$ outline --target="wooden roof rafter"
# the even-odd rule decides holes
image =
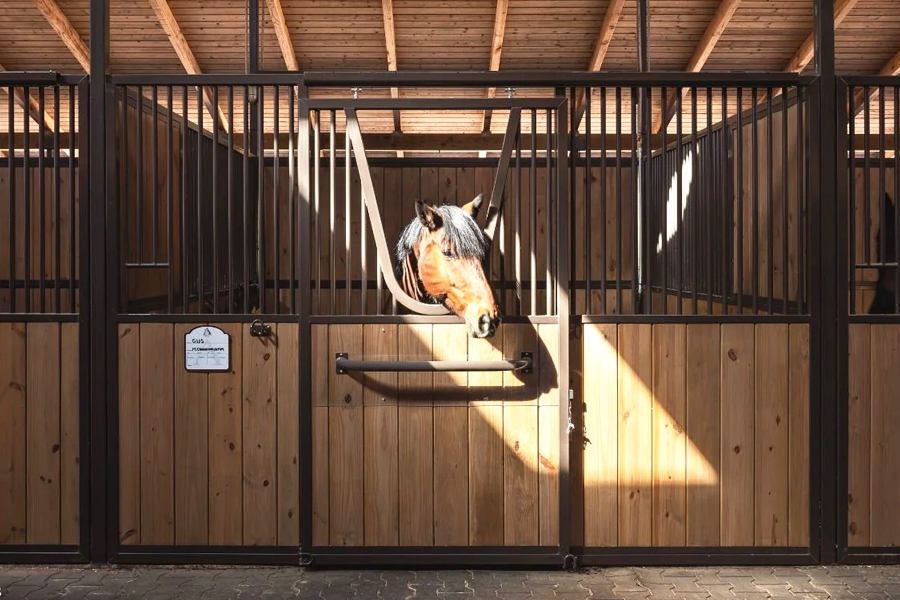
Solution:
[[[90,73],[90,53],[88,47],[81,38],[77,31],[54,0],[32,0],[36,6],[86,73]]]
[[[193,75],[203,73],[173,14],[167,0],[148,0],[157,18],[164,30],[171,44],[187,73]],[[214,104],[208,88],[203,88],[203,95],[204,104],[211,117],[218,120],[220,130],[228,133],[228,122],[224,112],[220,106]]]
[[[853,115],[854,117],[864,110],[866,103],[870,102],[876,98],[879,92],[879,87],[873,87],[869,90],[868,99],[864,90],[860,89],[855,93],[853,101]],[[892,58],[887,61],[878,74],[880,76],[895,76],[900,74],[900,50]]]
[[[596,40],[588,68],[589,71],[599,71],[604,61],[612,40],[615,30],[624,8],[625,0],[610,0]],[[575,125],[579,126],[585,112],[586,98],[585,88],[579,88],[576,94]]]
[[[508,14],[509,0],[497,0],[495,13],[489,62],[489,71],[498,71],[500,66],[505,36],[505,32]],[[484,111],[482,119],[482,131],[486,134],[490,133],[492,113],[489,109]],[[496,88],[488,88],[487,93],[487,98],[493,98],[496,94]]]
[[[741,0],[721,0],[716,12],[706,29],[697,46],[687,66],[686,71],[691,72],[698,72],[702,69],[727,27],[740,4]],[[675,113],[676,103],[686,95],[688,89],[683,87],[680,94],[671,90],[667,96],[665,110],[666,117],[664,124],[662,107],[654,116],[652,127],[652,134],[658,134],[661,128],[668,126]]]
[[[299,71],[299,63],[296,56],[289,30],[282,7],[281,0],[266,0],[266,4],[268,8],[277,39],[286,67],[288,71]]]
[[[37,123],[43,122],[45,127],[50,131],[55,131],[55,122],[53,118],[46,109],[41,113],[39,101],[29,93],[26,99],[23,89],[14,86],[13,91],[13,99],[16,104],[25,111],[28,116]],[[8,95],[10,89],[6,87],[0,87],[0,91]],[[1,64],[0,71],[6,70]]]

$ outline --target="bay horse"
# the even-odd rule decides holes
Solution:
[[[476,221],[485,196],[480,194],[460,208],[452,204],[430,205],[419,199],[415,201],[416,215],[401,232],[395,250],[396,263],[395,272],[398,283],[407,294],[419,302],[444,305],[451,312],[464,319],[472,336],[476,338],[493,337],[500,322],[499,310],[494,293],[484,273],[483,263],[490,246],[489,240]]]
[[[879,262],[884,263],[896,262],[896,248],[895,244],[896,236],[895,206],[889,195],[885,194],[883,207],[884,221],[880,223],[878,232],[876,236],[876,250]],[[895,296],[896,290],[895,267],[880,266],[878,270],[878,278],[876,284],[875,295],[868,310],[868,314],[896,314]],[[881,235],[885,235],[885,256],[880,256],[881,240]]]

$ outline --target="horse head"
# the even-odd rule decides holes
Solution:
[[[499,325],[499,312],[495,297],[483,270],[483,262],[490,245],[487,237],[476,222],[483,200],[483,194],[479,194],[473,200],[461,207],[445,204],[437,207],[416,199],[416,215],[401,233],[396,248],[398,282],[407,294],[421,302],[442,304],[453,313],[464,319],[473,337],[479,338],[492,337]]]

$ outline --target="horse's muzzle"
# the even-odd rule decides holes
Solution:
[[[490,338],[494,336],[499,325],[499,318],[492,318],[486,314],[481,314],[476,324],[470,323],[470,329],[473,337],[480,338]]]

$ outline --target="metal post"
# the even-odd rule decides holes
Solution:
[[[259,73],[259,42],[260,22],[259,17],[260,13],[259,6],[259,0],[248,0],[249,5],[248,16],[248,21],[249,39],[248,43],[249,51],[249,63],[246,68],[249,73]]]
[[[89,157],[90,186],[88,236],[89,240],[90,270],[81,274],[80,285],[89,288],[89,314],[87,326],[82,325],[81,336],[90,335],[90,357],[85,356],[80,360],[89,362],[90,398],[90,432],[91,440],[89,462],[85,467],[90,469],[90,507],[82,507],[82,515],[90,515],[90,559],[94,562],[106,562],[109,556],[109,529],[117,520],[114,503],[116,499],[115,486],[108,485],[107,476],[115,476],[118,466],[107,460],[107,440],[115,437],[114,427],[107,428],[107,395],[114,391],[116,347],[108,342],[111,319],[115,305],[115,289],[107,285],[108,269],[117,267],[114,256],[107,257],[106,244],[108,189],[115,182],[113,169],[107,170],[107,76],[109,68],[109,0],[90,0],[90,94]],[[108,423],[116,423],[113,417]]]

